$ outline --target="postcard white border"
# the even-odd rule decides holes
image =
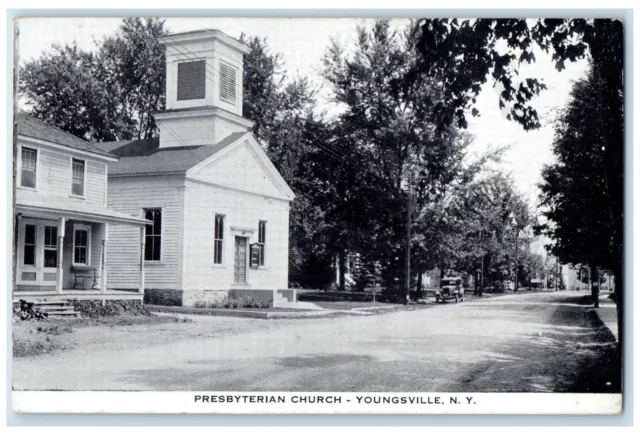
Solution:
[[[103,392],[81,391],[12,391],[12,405],[14,412],[23,413],[183,413],[206,414],[428,414],[593,414],[605,415],[618,414],[622,411],[622,394],[556,393],[382,393],[254,392]]]

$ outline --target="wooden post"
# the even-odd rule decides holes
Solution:
[[[145,271],[144,266],[145,241],[145,227],[141,227],[140,230],[140,273],[139,280],[140,278],[139,287],[139,293],[144,294]]]
[[[63,290],[63,249],[65,233],[65,226],[66,220],[64,217],[59,219],[58,226],[57,254],[57,263],[56,286],[56,293],[61,294]],[[73,249],[70,254],[73,255]]]
[[[101,283],[100,290],[102,294],[106,293],[107,289],[107,280],[106,257],[106,250],[108,235],[108,223],[103,223],[103,229],[104,233],[102,243],[101,269],[101,280],[100,285]]]

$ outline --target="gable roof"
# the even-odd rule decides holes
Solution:
[[[16,115],[18,135],[61,145],[74,149],[107,157],[114,158],[114,155],[90,143],[71,134],[57,128],[39,119],[24,113],[20,113]]]
[[[248,132],[233,133],[214,145],[191,146],[159,148],[159,139],[104,142],[96,145],[106,152],[114,154],[120,160],[109,165],[109,175],[127,175],[167,173],[185,173],[191,168],[226,148],[248,133]]]
[[[215,154],[188,170],[186,175],[190,178],[195,179],[199,179],[199,173],[206,168],[216,164],[228,151],[230,152],[240,146],[246,145],[249,151],[270,180],[275,186],[277,190],[284,194],[284,198],[279,199],[293,200],[296,195],[289,186],[277,169],[273,164],[260,145],[252,134],[248,134],[240,140],[236,140],[232,145],[225,148],[223,152],[219,152]],[[234,187],[228,185],[225,187]]]

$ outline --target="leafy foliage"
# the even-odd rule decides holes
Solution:
[[[152,18],[125,18],[117,35],[106,38],[98,44],[97,53],[83,51],[76,44],[52,47],[52,51],[23,65],[20,77],[20,94],[24,97],[30,114],[76,136],[92,141],[122,140],[136,138],[149,138],[158,133],[153,114],[164,108],[165,77],[164,72],[164,50],[157,39],[166,33],[163,21]]]
[[[577,82],[573,88],[570,101],[557,122],[555,130],[554,149],[558,162],[544,167],[541,200],[546,209],[543,214],[551,221],[546,230],[547,234],[557,241],[552,250],[565,262],[576,264],[595,264],[609,269],[613,268],[612,246],[613,230],[606,205],[609,202],[604,155],[608,144],[603,133],[605,122],[599,109],[601,102],[602,84],[596,77],[597,72],[592,69],[587,78]]]

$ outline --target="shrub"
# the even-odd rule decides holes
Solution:
[[[183,299],[182,298],[182,290],[158,289],[145,289],[144,298],[144,303],[147,304],[169,306],[182,306]]]
[[[123,314],[138,316],[138,315],[147,316],[151,314],[147,307],[144,306],[140,301],[128,300],[108,300],[103,302],[98,300],[71,300],[72,305],[76,311],[80,312],[82,316],[93,318],[99,317],[125,315]]]
[[[214,301],[208,302],[202,301],[198,301],[193,305],[197,308],[227,308],[231,309],[240,308],[269,308],[271,305],[269,301],[264,301],[254,297],[241,296],[241,297],[227,297],[219,301]]]

